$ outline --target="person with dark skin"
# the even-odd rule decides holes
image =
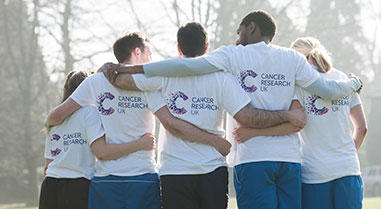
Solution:
[[[277,110],[286,110],[290,107],[296,86],[300,87],[325,99],[336,99],[353,93],[361,89],[362,85],[359,79],[355,75],[339,81],[322,78],[308,63],[304,56],[290,49],[281,47],[271,44],[276,32],[276,23],[272,16],[265,11],[257,10],[247,14],[242,20],[237,30],[238,38],[235,46],[222,47],[204,56],[193,58],[176,58],[143,65],[127,66],[107,64],[102,67],[109,75],[124,73],[144,73],[147,77],[156,76],[185,76],[205,74],[222,70],[233,74],[239,77],[241,87],[252,99],[251,106],[258,109]],[[256,208],[277,208],[284,209],[288,208],[301,209],[301,181],[300,166],[301,158],[299,140],[296,134],[283,136],[265,136],[256,138],[237,145],[231,154],[235,156],[234,165],[234,177],[238,207],[247,209]],[[260,118],[253,117],[253,122]]]

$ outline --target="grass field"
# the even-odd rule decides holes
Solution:
[[[377,197],[373,198],[365,198],[363,204],[363,209],[381,209],[381,197]],[[25,204],[10,204],[8,205],[0,205],[0,209],[37,209],[37,207],[35,208],[27,208],[23,205]],[[229,205],[228,209],[236,209],[236,203],[235,199],[230,199],[229,201]]]

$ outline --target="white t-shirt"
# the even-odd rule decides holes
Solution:
[[[307,87],[318,79],[319,75],[306,61],[305,57],[295,51],[290,49],[260,42],[255,44],[234,46],[228,46],[222,47],[204,56],[211,64],[227,72],[233,73],[240,81],[240,85],[251,99],[251,105],[256,108],[268,110],[288,110],[295,93],[295,86]],[[229,156],[232,159],[228,160],[234,165],[251,162],[262,161],[275,161],[294,162],[298,163],[301,161],[300,144],[297,134],[292,134],[284,136],[263,136],[255,137],[240,144],[234,144],[231,152]],[[232,143],[237,143],[233,140]]]
[[[143,135],[148,132],[153,133],[154,129],[154,117],[151,111],[155,112],[166,104],[164,101],[160,101],[160,95],[158,92],[150,93],[146,93],[138,91],[128,91],[117,88],[111,85],[103,73],[97,73],[90,76],[84,80],[70,97],[81,106],[90,105],[96,105],[106,134],[106,143],[111,144],[120,144],[137,140]],[[155,173],[155,166],[154,151],[141,150],[130,154],[116,160],[102,161],[98,160],[96,163],[96,171],[95,176],[104,176],[108,175],[127,176],[140,175],[146,173]]]
[[[349,117],[351,108],[361,103],[358,93],[350,96],[346,96],[340,99],[327,101],[320,98],[302,89],[297,88],[296,95],[299,100],[306,110],[307,116],[307,124],[300,133],[302,140],[302,183],[324,183],[344,176],[353,175],[360,175],[360,168],[359,161],[354,141],[352,140]],[[322,77],[336,80],[345,79],[347,76],[343,73],[335,69],[333,69],[327,73],[321,73]]]
[[[104,132],[100,118],[95,107],[93,106],[87,106],[80,109],[74,113],[61,124],[52,128],[46,138],[45,149],[45,158],[54,160],[49,165],[47,171],[47,176],[57,178],[78,178],[83,177],[89,179],[93,177],[95,169],[95,158],[90,149],[90,144],[97,139],[103,136]]]
[[[238,85],[237,79],[229,73],[219,72],[200,76],[184,77],[174,77],[170,78],[162,77],[157,77],[147,78],[141,74],[132,75],[138,88],[144,91],[152,91],[161,90],[162,96],[166,99],[168,109],[174,116],[191,123],[204,130],[225,137],[225,132],[222,124],[225,110],[233,116],[250,102],[250,99]],[[225,158],[213,147],[202,144],[190,142],[174,136],[167,131],[162,130],[160,135],[158,151],[159,155],[158,162],[158,167],[160,175],[180,174],[201,174],[208,173],[221,166],[226,166]]]

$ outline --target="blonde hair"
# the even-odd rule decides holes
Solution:
[[[316,66],[317,67],[319,72],[324,73],[328,72],[331,68],[332,66],[331,59],[328,52],[320,42],[316,38],[310,37],[302,37],[297,39],[292,43],[291,48],[301,53],[306,56],[307,59],[311,59],[312,60],[312,64]]]

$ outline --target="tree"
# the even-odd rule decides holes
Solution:
[[[2,100],[1,115],[5,118],[1,118],[1,133],[3,137],[1,139],[1,157],[0,162],[4,171],[0,177],[15,181],[13,182],[4,182],[3,186],[7,189],[7,185],[11,184],[22,186],[22,188],[15,188],[11,187],[12,191],[6,190],[5,193],[9,199],[19,197],[27,201],[28,205],[36,205],[38,202],[38,176],[36,168],[42,164],[42,144],[44,144],[44,135],[40,132],[43,122],[41,115],[46,114],[51,99],[42,93],[51,87],[42,57],[38,42],[37,36],[35,32],[38,27],[38,20],[39,0],[34,0],[32,12],[29,16],[27,13],[27,7],[24,1],[20,0],[16,1],[0,1],[0,10],[1,16],[0,26],[2,29],[0,35],[0,42],[2,46],[0,50],[2,67],[3,65],[5,70],[1,70],[1,83],[6,88],[1,88],[1,93],[6,99]],[[25,196],[20,197],[20,193]]]

